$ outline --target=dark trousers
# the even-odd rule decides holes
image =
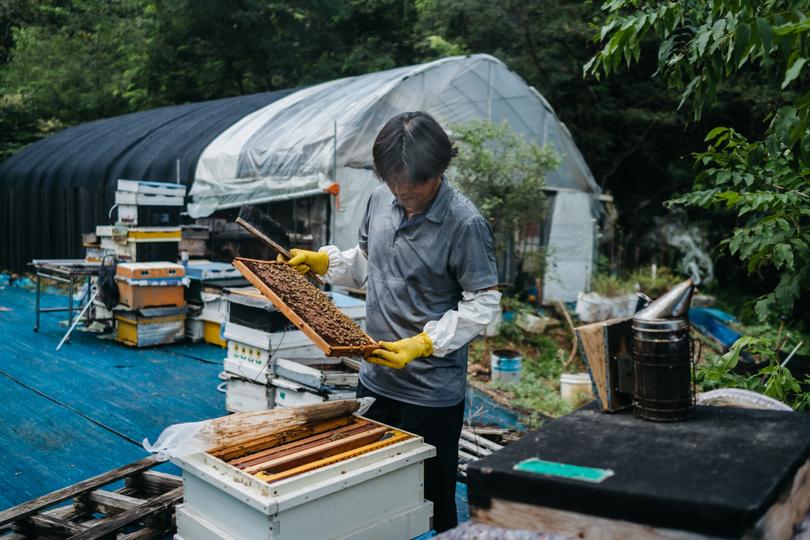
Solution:
[[[357,397],[375,397],[375,402],[364,416],[370,419],[422,436],[426,442],[436,448],[437,456],[425,461],[425,498],[433,503],[433,529],[440,533],[457,525],[455,494],[457,471],[459,438],[463,422],[464,399],[458,405],[447,407],[428,407],[409,404],[382,396],[358,383]]]

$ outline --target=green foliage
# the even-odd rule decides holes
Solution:
[[[467,124],[453,127],[452,134],[458,145],[458,155],[453,162],[453,176],[459,187],[476,205],[483,215],[490,219],[496,232],[507,233],[521,229],[541,219],[545,209],[546,199],[543,188],[546,173],[555,170],[559,165],[559,160],[550,146],[541,146],[526,141],[519,135],[513,132],[505,122],[499,125],[481,121],[474,121]]]
[[[810,286],[810,233],[807,228],[810,216],[810,95],[807,89],[808,72],[803,69],[810,54],[810,0],[718,0],[687,2],[661,2],[630,0],[611,0],[602,5],[608,16],[599,33],[603,48],[584,66],[585,73],[597,76],[614,74],[623,63],[629,66],[640,59],[642,41],[652,35],[659,42],[657,74],[681,92],[681,104],[690,102],[695,120],[699,119],[705,107],[716,99],[719,87],[728,79],[742,76],[744,70],[754,70],[766,74],[784,90],[790,105],[772,109],[766,139],[752,142],[732,129],[723,126],[711,130],[705,138],[710,144],[708,151],[696,155],[696,163],[700,168],[693,193],[672,200],[670,204],[734,210],[739,220],[722,244],[747,265],[748,272],[775,271],[779,277],[775,289],[758,300],[756,310],[762,321],[778,313],[791,314],[802,291]]]
[[[149,29],[142,14],[146,2],[139,0],[75,0],[65,4],[44,2],[34,6],[16,6],[24,16],[42,21],[39,25],[10,26],[6,28],[14,46],[6,52],[7,63],[0,72],[0,137],[0,160],[23,145],[70,124],[126,112],[142,104],[142,92],[136,89],[138,72],[131,67],[139,64],[144,56]]]
[[[674,275],[668,267],[657,267],[654,274],[650,267],[642,267],[634,270],[626,274],[626,277],[605,273],[599,273],[592,279],[591,290],[604,296],[618,296],[632,293],[636,291],[642,292],[654,299],[668,290],[682,279],[678,276]]]
[[[629,280],[624,280],[612,274],[601,273],[594,276],[591,282],[591,290],[596,293],[608,297],[614,297],[632,293],[636,291],[636,283]]]
[[[490,386],[510,396],[510,400],[516,407],[537,412],[554,417],[558,417],[571,411],[573,407],[560,397],[559,379],[563,371],[563,362],[559,354],[559,349],[553,340],[541,335],[528,335],[512,324],[513,329],[501,334],[501,338],[507,338],[510,343],[520,342],[523,356],[521,374],[521,379],[518,383],[510,384],[492,381]]]
[[[805,391],[788,369],[780,364],[772,341],[767,338],[745,336],[736,341],[728,351],[721,356],[711,355],[708,363],[697,367],[696,382],[704,391],[719,388],[740,388],[758,392],[788,404],[797,410],[805,410],[810,404],[810,392]],[[757,373],[746,377],[733,371],[738,365],[740,356],[744,351],[766,364]],[[805,386],[810,384],[810,377],[804,381]]]
[[[515,407],[549,416],[556,417],[572,411],[572,406],[560,397],[559,378],[563,371],[564,353],[551,338],[545,335],[526,333],[513,322],[504,321],[499,326],[497,336],[473,341],[469,351],[470,362],[482,364],[489,368],[489,351],[506,348],[518,350],[522,356],[521,380],[517,383],[503,383],[496,381],[487,382],[488,386],[507,396]],[[515,298],[506,297],[502,298],[502,310],[514,313],[516,320],[519,315],[534,312],[531,306]],[[529,425],[536,425],[537,421],[529,420]]]
[[[499,125],[482,121],[474,121],[464,125],[453,126],[451,131],[458,147],[458,155],[453,161],[450,175],[461,190],[476,204],[482,215],[491,222],[496,239],[496,249],[503,250],[511,246],[509,240],[517,236],[519,245],[529,224],[542,222],[546,208],[546,198],[543,188],[546,173],[556,169],[560,162],[554,151],[548,145],[542,146],[528,142],[512,131],[505,122]],[[531,257],[537,256],[534,252]]]
[[[0,121],[0,160],[58,127],[159,106],[301,86],[349,75],[386,69],[414,62],[416,44],[410,32],[418,14],[412,6],[399,0],[307,0],[294,2],[277,0],[247,0],[239,3],[221,0],[5,0],[0,3]]]
[[[723,243],[730,253],[746,263],[748,273],[775,268],[779,273],[780,279],[775,289],[758,300],[755,309],[761,320],[765,320],[773,314],[790,314],[801,293],[810,286],[810,169],[796,170],[801,165],[790,150],[774,134],[766,144],[749,142],[733,130],[725,128],[716,128],[706,136],[712,143],[708,151],[697,155],[697,159],[704,167],[696,177],[695,191],[673,200],[672,204],[724,209],[735,213],[741,223]]]

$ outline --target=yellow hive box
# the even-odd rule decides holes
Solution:
[[[136,347],[144,347],[172,343],[184,339],[185,327],[185,315],[181,314],[159,317],[145,317],[132,312],[116,314],[117,329],[116,340],[126,345]]]
[[[220,323],[206,320],[204,323],[204,329],[203,338],[206,343],[219,346],[224,348],[228,345],[221,335],[221,327]]]

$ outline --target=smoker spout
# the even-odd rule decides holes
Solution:
[[[651,320],[677,318],[686,316],[689,309],[694,291],[694,284],[691,279],[687,279],[676,286],[634,315],[634,320]]]

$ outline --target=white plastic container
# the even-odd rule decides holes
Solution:
[[[522,357],[518,351],[507,349],[494,350],[490,352],[491,364],[491,380],[507,383],[516,383],[520,381],[520,377],[522,365]]]
[[[593,398],[592,383],[589,373],[563,373],[560,378],[560,385],[561,397],[566,401],[572,404],[577,405]]]

